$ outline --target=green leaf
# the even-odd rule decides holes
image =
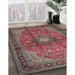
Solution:
[[[59,4],[60,3],[64,1],[65,0],[52,0],[55,2]]]
[[[59,12],[59,9],[57,5],[56,5],[52,2],[48,2],[50,1],[46,2],[46,4],[57,12],[58,10]]]

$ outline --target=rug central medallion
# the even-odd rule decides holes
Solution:
[[[54,31],[50,31],[49,29],[37,28],[29,28],[31,29],[27,29],[21,32],[22,33],[18,36],[19,38],[19,40],[25,51],[26,50],[32,52],[33,52],[37,55],[36,56],[50,59],[55,59],[53,60],[60,59],[64,59],[66,56],[66,37],[59,33]]]
[[[33,42],[37,44],[48,44],[54,42],[56,42],[56,38],[55,38],[48,36],[41,36],[33,38]]]

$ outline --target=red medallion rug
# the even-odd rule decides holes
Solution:
[[[18,71],[20,75],[24,75],[28,74],[42,71],[49,70],[62,67],[66,66],[66,39],[65,32],[62,30],[58,28],[53,25],[50,26],[48,25],[44,26],[39,26],[31,27],[15,28],[9,29],[9,39],[11,40],[9,40],[11,51],[12,49],[12,53],[14,57],[17,67]]]

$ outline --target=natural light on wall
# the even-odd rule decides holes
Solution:
[[[47,0],[9,0],[9,23],[14,22],[31,22],[42,21],[46,21],[46,6],[45,1]]]

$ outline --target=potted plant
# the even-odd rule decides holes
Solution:
[[[59,18],[60,16],[60,12],[62,11],[62,7],[65,6],[66,6],[66,0],[49,0],[46,2],[47,6],[48,6],[55,10],[55,11],[57,14],[58,15],[54,15],[53,18],[53,22],[57,24],[60,24]]]

